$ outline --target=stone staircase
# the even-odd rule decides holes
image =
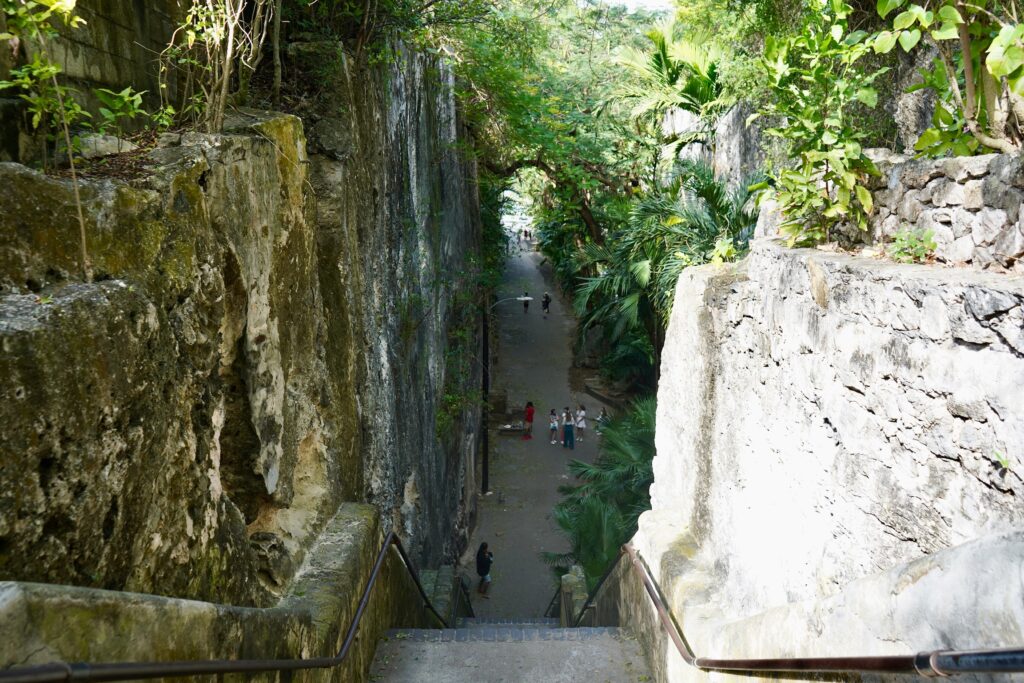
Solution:
[[[461,683],[541,681],[555,683],[585,681],[589,683],[625,683],[651,680],[638,644],[626,630],[610,627],[588,628],[561,628],[557,619],[458,619],[455,629],[401,629],[389,631],[379,644],[371,671],[370,681],[386,683]]]

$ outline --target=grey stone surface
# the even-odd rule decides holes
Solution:
[[[757,119],[749,127],[746,122],[754,110],[749,104],[740,103],[721,116],[715,128],[715,143],[712,158],[712,165],[718,177],[727,181],[730,186],[735,187],[761,169],[767,156],[764,148],[763,121]]]
[[[620,628],[553,629],[546,626],[514,625],[449,631],[392,631],[379,646],[370,675],[371,680],[392,683],[418,683],[425,681],[440,683],[457,683],[542,681],[573,683],[584,680],[596,683],[625,683],[651,680],[636,641]]]
[[[126,152],[130,152],[136,150],[137,146],[132,142],[110,135],[95,134],[82,136],[81,143],[80,155],[85,158],[96,158]]]
[[[885,245],[900,231],[930,230],[936,243],[935,255],[940,262],[961,265],[967,264],[979,269],[991,267],[1024,273],[1024,237],[1018,223],[1024,198],[1024,163],[1019,156],[991,155],[937,159],[911,159],[883,150],[867,150],[882,172],[882,179],[869,181],[876,207],[869,219],[869,227],[866,233],[851,226],[839,226],[838,239],[845,246],[859,246],[863,243]],[[773,202],[765,202],[762,206],[756,235],[760,237],[776,236],[782,218]]]
[[[733,267],[688,269],[680,280],[663,357],[651,512],[643,514],[635,542],[688,627],[690,642],[707,655],[752,656],[881,653],[939,647],[1005,646],[1020,641],[1019,582],[994,585],[986,577],[1020,575],[1020,535],[997,536],[1023,527],[1024,463],[1024,354],[1021,349],[1024,277],[901,265],[816,251],[786,249],[774,241],[758,240],[746,262]],[[977,604],[968,610],[959,597],[926,614],[920,601],[902,611],[910,595],[948,596],[963,579],[962,599]],[[704,678],[667,665],[667,681]],[[908,578],[926,572],[950,584],[914,583]],[[999,465],[997,452],[1012,459],[1008,470]],[[982,536],[981,545],[949,550]]]

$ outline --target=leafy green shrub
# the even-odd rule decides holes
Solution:
[[[878,13],[884,18],[901,8],[892,21],[891,30],[880,33],[874,43],[876,52],[889,52],[898,43],[907,53],[923,41],[935,46],[938,54],[931,67],[923,72],[924,81],[919,87],[933,88],[939,98],[931,127],[922,134],[914,148],[927,156],[964,155],[994,151],[1012,153],[1020,151],[1024,145],[1024,28],[1013,1],[989,0],[923,0],[921,4],[907,4],[907,0],[878,0]]]
[[[146,113],[142,105],[142,96],[146,91],[136,91],[129,86],[118,92],[107,89],[97,89],[93,91],[102,104],[99,110],[102,119],[97,127],[97,131],[104,134],[114,130],[119,138],[123,135],[123,123],[127,120],[133,120],[140,115]]]
[[[857,104],[872,108],[877,105],[878,94],[872,84],[889,69],[883,68],[868,72],[858,63],[872,51],[873,42],[865,31],[849,31],[847,20],[853,8],[841,0],[815,0],[821,11],[810,11],[800,33],[778,40],[768,37],[762,66],[770,84],[771,95],[751,119],[763,114],[780,123],[766,132],[785,141],[789,158],[796,161],[796,167],[783,169],[774,176],[776,193],[784,218],[781,228],[791,244],[811,244],[828,240],[832,229],[840,223],[849,222],[865,230],[874,201],[864,182],[868,176],[879,174],[874,164],[864,153],[862,142],[867,135],[851,112]]]
[[[933,238],[935,233],[931,230],[920,229],[914,230],[908,228],[899,231],[895,234],[893,244],[888,253],[894,260],[905,263],[923,263],[931,257],[937,246]]]

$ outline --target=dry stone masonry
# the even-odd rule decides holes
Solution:
[[[995,267],[1024,273],[1024,218],[1020,209],[1024,203],[1024,167],[1020,156],[987,155],[975,157],[958,157],[936,160],[889,159],[885,173],[886,185],[873,193],[877,209],[872,218],[872,235],[875,240],[890,239],[900,230],[912,229],[931,230],[937,244],[936,257],[950,264],[969,264],[981,268]]]
[[[836,238],[845,247],[884,246],[899,232],[930,231],[936,244],[935,257],[938,262],[949,265],[1018,273],[1024,272],[1024,159],[1018,155],[990,155],[936,159],[913,159],[884,150],[869,150],[882,175],[868,183],[876,206],[869,219],[869,228],[865,233],[852,226],[843,226]],[[761,237],[777,236],[781,216],[774,202],[768,200],[762,208],[756,234]]]

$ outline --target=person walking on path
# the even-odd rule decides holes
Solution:
[[[493,561],[493,553],[489,551],[487,542],[483,542],[479,547],[476,556],[476,570],[480,580],[478,592],[483,598],[489,599],[491,597],[487,594],[491,581],[490,571]]]
[[[535,409],[532,402],[527,402],[525,410],[525,418],[524,433],[522,439],[527,440],[532,439],[532,430],[535,413]]]
[[[562,415],[563,439],[563,448],[574,450],[575,441],[574,436],[574,417],[569,407],[566,406]]]
[[[541,301],[543,313],[545,320],[550,312],[550,305],[552,300],[548,292],[545,292]]]
[[[554,408],[551,408],[549,416],[549,432],[550,444],[554,445],[558,443],[559,420]]]
[[[606,408],[602,406],[601,412],[596,421],[596,430],[598,437],[600,437],[603,429],[611,419],[608,413]]]
[[[523,291],[523,302],[524,314],[528,313],[528,310],[530,299],[527,291]]]
[[[575,427],[578,434],[578,441],[582,442],[587,426],[585,405],[580,404],[575,416]]]

